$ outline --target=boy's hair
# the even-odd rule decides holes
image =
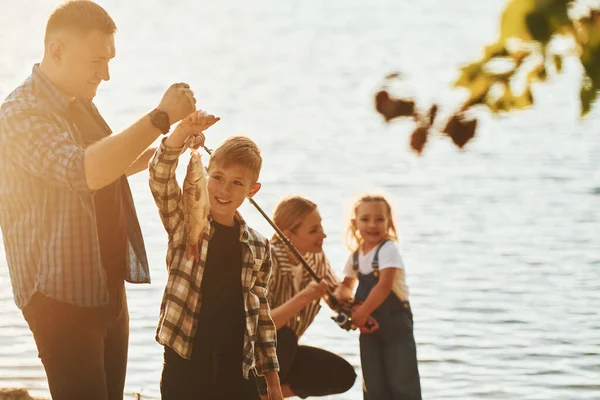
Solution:
[[[382,195],[362,195],[354,204],[352,214],[352,218],[356,220],[358,209],[362,204],[369,202],[379,202],[383,203],[387,213],[387,217],[389,222],[388,225],[387,239],[396,242],[398,241],[397,232],[395,226],[391,207],[388,201]],[[349,249],[354,252],[359,250],[363,240],[359,232],[351,222],[347,230],[346,240],[346,244]]]
[[[117,30],[115,22],[101,6],[90,0],[70,0],[57,7],[51,14],[47,22],[45,34],[45,45],[47,45],[54,33],[62,31],[69,31],[73,33],[84,35],[96,30],[106,34],[114,34]]]
[[[273,216],[273,221],[278,228],[283,231],[287,230],[293,232],[300,226],[307,215],[317,208],[317,205],[313,202],[305,198],[298,196],[289,196],[280,201],[276,207]],[[276,234],[273,237],[273,239],[279,238]]]
[[[228,138],[217,147],[213,152],[210,158],[208,166],[209,171],[213,164],[220,163],[226,167],[233,164],[244,166],[254,175],[254,183],[258,181],[262,165],[262,158],[260,150],[254,141],[247,137],[243,136],[233,136]]]

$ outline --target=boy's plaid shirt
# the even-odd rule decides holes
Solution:
[[[150,187],[159,211],[160,216],[169,238],[167,255],[168,279],[162,302],[156,339],[160,344],[168,346],[185,359],[191,359],[195,334],[198,329],[210,329],[210,327],[198,327],[198,318],[202,300],[201,285],[209,242],[214,230],[211,223],[208,230],[204,232],[200,242],[200,257],[197,263],[192,257],[189,261],[185,256],[186,244],[181,188],[176,180],[176,169],[179,157],[185,148],[169,148],[165,146],[164,139],[149,165]],[[267,297],[267,291],[271,270],[270,246],[267,239],[249,227],[238,212],[236,218],[240,224],[240,239],[243,259],[242,280],[246,318],[246,329],[244,337],[244,349],[243,374],[247,378],[250,370],[254,367],[259,375],[272,371],[279,371],[279,366],[276,354],[276,328],[271,318]]]

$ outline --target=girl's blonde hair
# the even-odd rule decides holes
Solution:
[[[280,201],[276,207],[273,216],[273,221],[278,228],[282,231],[287,230],[293,232],[301,225],[305,217],[317,208],[317,205],[313,202],[305,198],[298,196],[289,196]],[[276,233],[272,239],[277,239],[278,237]]]
[[[357,217],[358,208],[363,204],[369,202],[381,202],[384,206],[387,212],[388,226],[387,239],[398,243],[398,238],[391,207],[388,201],[382,195],[362,195],[354,204],[352,214],[352,219],[356,219]],[[346,238],[346,246],[353,252],[358,251],[363,242],[363,238],[361,237],[360,233],[350,221],[347,231]]]

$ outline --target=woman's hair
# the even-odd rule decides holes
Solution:
[[[381,202],[386,209],[388,221],[388,226],[387,239],[397,242],[398,238],[390,204],[382,195],[362,195],[354,204],[352,214],[352,219],[356,219],[357,217],[358,208],[363,204],[370,202]],[[358,230],[351,221],[348,227],[346,237],[346,245],[353,252],[358,250],[362,244],[363,240]]]
[[[305,217],[317,208],[316,204],[309,200],[299,196],[291,196],[285,198],[279,202],[275,209],[273,216],[273,221],[278,228],[282,231],[287,231],[295,232],[302,223]],[[277,239],[278,237],[276,233],[272,239]]]

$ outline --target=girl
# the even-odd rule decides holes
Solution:
[[[358,279],[358,287],[355,294],[355,299],[359,305],[355,306],[352,316],[353,325],[362,327],[360,337],[360,352],[365,388],[364,398],[370,400],[421,400],[421,392],[416,353],[416,346],[413,334],[413,318],[408,299],[408,290],[405,280],[405,270],[397,243],[397,236],[390,205],[384,197],[377,195],[368,195],[360,198],[354,206],[352,219],[348,231],[348,246],[353,252],[348,259],[345,269],[345,278],[337,293],[338,300],[342,301],[349,298]],[[378,322],[379,327],[371,331],[364,327],[370,315]]]

